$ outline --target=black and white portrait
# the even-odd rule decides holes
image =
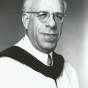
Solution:
[[[0,0],[0,88],[88,88],[88,57],[88,10],[87,12],[88,5],[88,1],[86,0],[33,0],[8,0],[10,1],[4,0]]]

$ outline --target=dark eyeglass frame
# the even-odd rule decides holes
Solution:
[[[50,14],[52,14],[54,19],[57,23],[63,23],[64,19],[66,15],[62,13],[56,12],[56,13],[50,13],[46,11],[41,11],[37,12],[27,11],[26,13],[36,14],[36,17],[38,17],[39,21],[43,23],[47,22],[48,18],[49,20]],[[48,15],[44,18],[43,19],[43,15]]]

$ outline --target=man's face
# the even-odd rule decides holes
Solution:
[[[30,16],[29,19],[27,31],[27,34],[33,46],[40,51],[45,53],[49,53],[54,50],[57,44],[59,38],[61,34],[62,24],[63,23],[56,23],[56,21],[54,19],[53,15],[50,15],[49,19],[44,23],[41,22],[36,15],[29,13]],[[33,6],[33,10],[31,11],[35,12],[42,11],[46,11],[50,13],[53,13],[58,12],[63,13],[63,7],[62,0],[37,0],[35,5]]]

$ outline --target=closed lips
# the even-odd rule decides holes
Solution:
[[[57,34],[53,34],[45,33],[41,33],[44,35],[55,36],[57,36]]]

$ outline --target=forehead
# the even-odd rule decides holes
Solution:
[[[62,0],[36,0],[35,4],[33,6],[33,10],[36,11],[43,11],[56,12],[63,12],[63,4]]]

